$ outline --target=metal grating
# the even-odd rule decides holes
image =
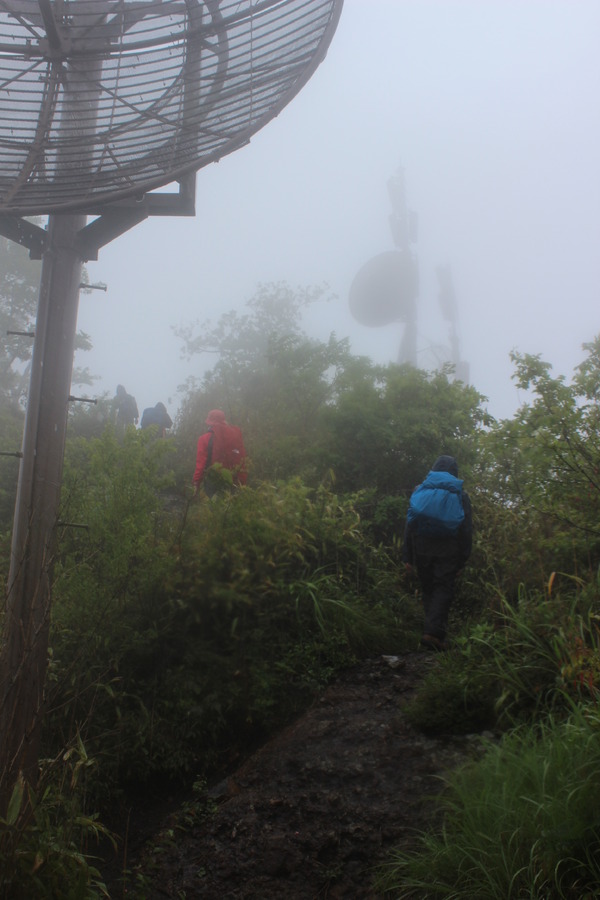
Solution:
[[[0,0],[0,213],[31,215],[73,210],[93,212],[118,199],[139,196],[194,171],[240,147],[295,96],[323,59],[338,22],[343,0],[139,0]]]

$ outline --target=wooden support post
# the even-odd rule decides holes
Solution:
[[[44,251],[29,393],[14,519],[2,649],[0,657],[0,816],[4,811],[20,771],[29,783],[36,782],[44,697],[51,600],[51,569],[54,554],[67,421],[68,399],[70,394],[82,261],[75,248],[77,233],[85,226],[86,216],[69,214],[50,216],[47,247]]]

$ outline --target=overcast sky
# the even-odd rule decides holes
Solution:
[[[438,305],[435,266],[450,264],[457,296],[462,357],[470,364],[470,382],[489,399],[488,410],[496,417],[511,416],[521,400],[511,380],[510,349],[540,354],[567,378],[583,357],[581,345],[599,333],[600,237],[600,52],[600,3],[593,0],[347,0],[327,57],[300,94],[244,148],[197,173],[197,217],[149,219],[101,250],[98,262],[88,263],[89,280],[107,282],[108,292],[81,296],[79,327],[90,334],[95,348],[77,361],[102,377],[95,390],[113,393],[120,382],[136,397],[140,410],[162,400],[173,415],[178,403],[177,388],[188,374],[199,374],[211,358],[183,362],[172,328],[242,307],[261,283],[283,280],[296,287],[327,283],[336,298],[306,324],[312,335],[350,337],[352,350],[381,362],[396,361],[403,324],[371,329],[352,320],[347,294],[356,273],[369,258],[394,247],[389,225],[388,179],[403,168],[409,207],[418,214],[419,234],[415,247],[420,275],[418,358],[429,360],[428,347],[446,341],[447,329]]]

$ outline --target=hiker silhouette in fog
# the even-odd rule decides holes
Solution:
[[[454,595],[456,578],[461,572],[470,556],[472,544],[472,512],[470,498],[462,489],[463,482],[459,479],[456,458],[443,454],[436,461],[422,484],[416,488],[411,496],[404,536],[403,559],[410,574],[415,569],[421,587],[424,607],[424,631],[420,643],[427,649],[442,651],[447,649],[446,637],[449,611]]]
[[[245,466],[246,456],[241,429],[228,424],[224,413],[220,410],[211,410],[206,418],[207,431],[199,437],[197,447],[196,466],[193,478],[194,495],[202,484],[208,497],[212,496],[219,490],[228,486],[228,481],[219,470],[221,468],[231,473],[231,484],[236,485],[246,484],[246,476]]]
[[[123,430],[130,425],[137,425],[139,418],[139,414],[137,404],[134,397],[127,393],[126,388],[122,385],[118,385],[116,391],[116,395],[113,401],[113,408],[116,414],[115,422],[118,428]]]
[[[158,402],[154,407],[144,409],[141,421],[140,429],[146,429],[153,426],[157,427],[161,437],[165,437],[166,431],[172,427],[173,423],[167,411],[165,406],[162,402]]]

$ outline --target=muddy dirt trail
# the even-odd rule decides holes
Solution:
[[[435,806],[433,799],[441,789],[440,775],[477,752],[478,735],[426,737],[409,724],[403,711],[425,674],[436,667],[440,658],[426,653],[410,653],[397,657],[380,657],[364,661],[341,675],[297,721],[274,738],[221,783],[210,789],[216,812],[202,821],[178,826],[175,816],[163,823],[172,836],[166,841],[152,840],[136,859],[130,859],[130,872],[143,876],[144,888],[129,883],[126,894],[151,900],[178,898],[212,900],[301,900],[381,898],[375,887],[375,870],[387,861],[392,848],[413,846],[416,832],[434,820]],[[122,887],[111,897],[126,896]]]

